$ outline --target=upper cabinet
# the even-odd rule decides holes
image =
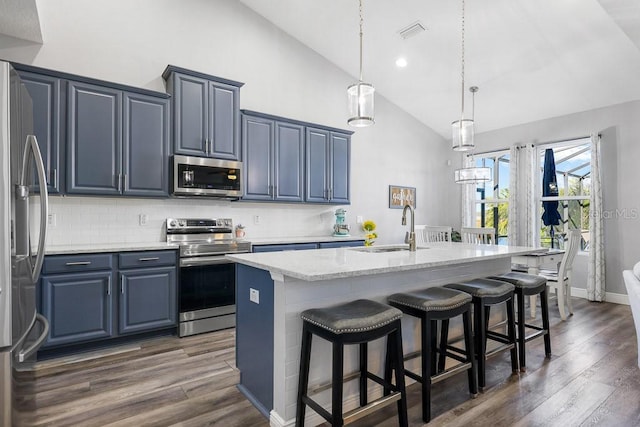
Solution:
[[[244,113],[242,120],[242,142],[245,188],[244,200],[267,200],[297,202],[303,202],[304,180],[304,127],[297,124]]]
[[[349,191],[350,169],[350,134],[325,129],[308,127],[306,131],[306,201],[311,202],[342,204],[348,204],[350,195]]]
[[[164,72],[163,77],[167,83],[167,91],[172,95],[173,103],[173,119],[174,153],[178,154],[236,160],[240,160],[240,129],[241,125],[239,105],[239,93],[242,83],[216,77],[169,65]]]
[[[169,99],[128,92],[106,87],[71,81],[68,85],[68,105],[67,194],[154,196],[168,196],[169,116]]]
[[[47,176],[48,188],[51,193],[61,193],[95,195],[123,195],[139,197],[167,197],[169,180],[169,96],[165,94],[19,64],[13,64],[31,95],[34,113],[33,128],[43,155]]]
[[[32,99],[33,111],[33,130],[39,145],[45,168],[48,193],[60,193],[64,187],[63,158],[64,151],[60,141],[64,141],[62,115],[64,109],[63,100],[64,88],[64,81],[60,78],[28,72],[21,72],[20,76]]]

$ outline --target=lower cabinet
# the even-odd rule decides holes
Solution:
[[[146,251],[114,254],[61,255],[45,257],[39,291],[39,305],[41,313],[50,321],[50,331],[44,349],[74,344],[92,343],[122,336],[177,327],[177,255],[175,251]]]
[[[159,268],[134,269],[120,272],[119,325],[118,333],[123,334],[134,333],[154,329],[174,326],[176,322],[176,267],[163,267]]]
[[[341,241],[319,242],[309,242],[301,243],[281,244],[259,245],[253,245],[253,252],[272,252],[279,251],[298,250],[321,249],[330,248],[351,247],[364,246],[364,240],[351,240],[349,241]]]
[[[42,276],[41,283],[41,312],[49,320],[50,326],[49,336],[44,346],[54,346],[111,337],[113,321],[113,302],[112,293],[113,273],[109,270],[105,271],[59,274]]]

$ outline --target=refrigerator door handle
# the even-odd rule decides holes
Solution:
[[[46,174],[42,157],[35,135],[28,135],[26,139],[26,145],[23,157],[22,173],[18,190],[18,195],[24,199],[28,198],[29,193],[27,183],[29,172],[29,151],[33,154],[38,177],[38,181],[40,193],[40,229],[38,246],[36,258],[32,272],[32,277],[33,283],[37,283],[40,273],[44,258],[44,252],[46,239],[49,207],[46,179]],[[29,244],[29,255],[31,252],[31,247]]]
[[[38,313],[36,316],[36,321],[38,321],[42,324],[43,328],[43,332],[31,346],[26,349],[21,350],[17,355],[19,363],[22,363],[28,358],[35,352],[36,352],[46,339],[49,333],[49,322],[45,317]]]

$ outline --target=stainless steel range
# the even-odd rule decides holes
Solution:
[[[243,240],[235,240],[232,220],[228,218],[214,219],[168,218],[166,223],[167,233],[167,242],[179,245],[179,263],[180,267],[179,278],[179,336],[182,337],[231,327],[235,326],[235,263],[225,259],[224,255],[232,253],[245,253],[251,251],[251,243]]]

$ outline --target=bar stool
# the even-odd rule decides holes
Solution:
[[[402,311],[385,304],[365,299],[350,302],[326,308],[310,309],[301,313],[303,324],[301,354],[296,413],[296,426],[300,427],[304,426],[305,410],[307,405],[334,426],[342,426],[397,401],[399,425],[404,427],[408,426],[406,393],[404,375],[401,325]],[[312,338],[314,334],[332,343],[332,399],[331,412],[327,411],[308,395],[308,380],[310,365]],[[360,407],[343,414],[343,362],[344,348],[345,344],[359,344],[359,383]],[[366,343],[387,336],[387,357],[396,372],[395,385],[369,372],[367,366],[368,347]],[[367,378],[393,392],[367,405]]]
[[[445,285],[446,288],[455,289],[471,294],[474,314],[474,330],[475,352],[478,362],[478,386],[481,391],[486,383],[486,359],[505,350],[510,349],[512,369],[514,373],[518,373],[518,361],[516,345],[514,307],[513,303],[514,285],[506,282],[483,278],[479,278],[463,282]],[[489,330],[490,306],[503,303],[506,305],[507,319],[507,335]],[[502,344],[489,352],[487,352],[487,338]]]
[[[517,305],[517,312],[518,348],[520,367],[521,372],[526,372],[526,361],[525,342],[544,336],[545,353],[547,358],[551,358],[551,351],[548,301],[547,292],[547,279],[541,276],[512,271],[498,276],[491,276],[490,279],[499,280],[510,283],[514,285]],[[526,314],[524,304],[526,296],[539,295],[540,295],[541,306],[542,328],[536,325],[530,324],[525,321]],[[526,335],[525,328],[529,328],[535,330],[536,332]]]
[[[419,318],[421,326],[421,351],[411,358],[421,356],[421,376],[406,369],[404,374],[422,384],[422,417],[424,422],[429,422],[431,418],[430,402],[431,398],[431,385],[447,378],[459,372],[466,370],[468,374],[469,391],[473,396],[477,395],[476,364],[473,345],[470,313],[472,297],[467,293],[442,287],[432,287],[417,291],[405,293],[397,293],[388,297],[389,304],[400,309],[404,313]],[[448,326],[449,319],[459,316],[463,315],[465,350],[447,346]],[[462,362],[444,371],[444,361],[447,356]],[[439,349],[436,344],[438,320],[442,321],[441,330],[442,343]],[[440,353],[440,369],[436,365],[436,353]],[[386,369],[387,380],[390,380],[391,374],[390,370]]]

